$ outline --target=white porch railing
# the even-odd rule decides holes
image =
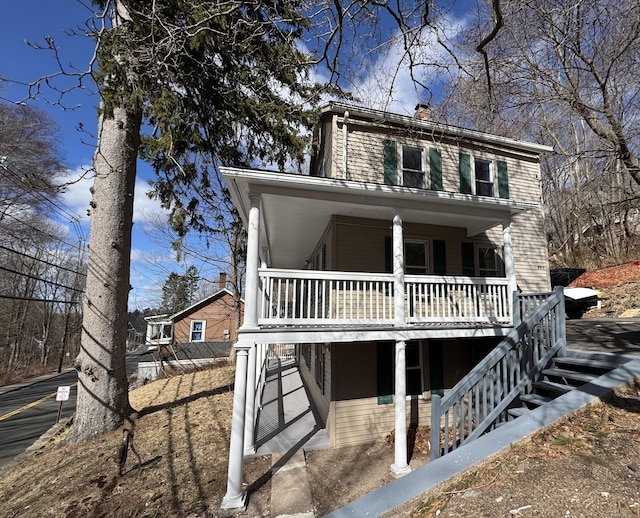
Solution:
[[[509,323],[511,310],[508,293],[508,283],[506,278],[489,278],[427,275],[417,276],[405,276],[405,311],[408,322],[418,323],[425,322],[462,322],[469,323],[474,322]]]
[[[395,323],[394,275],[348,272],[271,269],[259,269],[261,289],[258,324],[263,325],[382,325]],[[508,323],[512,320],[506,278],[478,278],[451,276],[405,276],[405,314],[408,323]]]

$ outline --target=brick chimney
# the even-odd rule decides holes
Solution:
[[[424,120],[428,120],[430,115],[429,110],[429,106],[425,104],[417,104],[415,108],[414,118],[417,119]]]
[[[222,289],[226,288],[227,280],[227,276],[225,272],[220,272],[219,275],[219,288]]]

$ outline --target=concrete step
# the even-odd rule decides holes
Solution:
[[[281,517],[314,518],[312,499],[304,452],[300,449],[293,453],[286,453],[282,455],[272,455],[271,501],[270,506],[272,518]]]

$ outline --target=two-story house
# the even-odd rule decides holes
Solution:
[[[393,470],[398,475],[407,472],[406,432],[408,424],[429,424],[432,394],[441,394],[453,386],[513,328],[514,292],[549,292],[549,274],[541,201],[539,157],[548,147],[432,122],[419,113],[410,117],[332,102],[323,107],[314,137],[314,149],[309,175],[285,174],[252,169],[222,168],[223,175],[248,232],[245,319],[236,343],[237,363],[228,488],[223,507],[236,507],[242,496],[242,455],[252,452],[266,344],[297,343],[300,372],[324,422],[333,447],[380,439],[394,429],[396,442]]]

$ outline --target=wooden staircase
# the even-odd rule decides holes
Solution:
[[[536,408],[550,402],[556,398],[589,382],[621,365],[613,359],[596,359],[566,356],[559,356],[552,359],[549,366],[541,371],[542,379],[531,383],[531,392],[521,395],[508,411],[511,416],[516,417],[523,415]]]

